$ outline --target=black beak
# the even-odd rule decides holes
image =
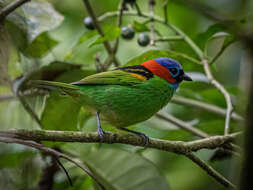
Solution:
[[[188,81],[193,81],[189,76],[184,73],[183,78],[183,80]]]

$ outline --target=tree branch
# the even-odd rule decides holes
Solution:
[[[104,37],[104,32],[100,26],[98,21],[99,21],[95,15],[95,14],[88,0],[83,0],[84,3],[88,12],[91,17],[93,21],[94,25],[98,31],[101,36]],[[106,49],[109,55],[112,59],[115,65],[115,66],[119,66],[120,65],[117,59],[109,42],[107,40],[103,42]]]
[[[183,105],[187,105],[199,108],[212,113],[222,116],[226,116],[226,110],[217,106],[203,102],[196,100],[179,96],[174,96],[171,101],[171,103],[173,103]],[[243,121],[244,119],[243,117],[234,112],[233,112],[231,116],[231,120],[232,119],[239,121]]]
[[[0,10],[0,22],[1,22],[11,13],[21,6],[25,3],[29,2],[31,0],[18,0],[14,1],[10,3],[6,6]]]
[[[170,0],[166,0],[163,4],[164,20],[164,21],[167,25],[168,21],[168,18],[167,9],[169,1]]]
[[[211,137],[208,134],[196,128],[195,128],[191,125],[173,116],[168,114],[164,114],[161,112],[156,114],[157,117],[171,123],[176,125],[176,126],[185,130],[193,134],[198,136],[199,137],[204,138]],[[224,149],[224,151],[230,154],[232,154],[238,157],[240,157],[240,154],[230,149],[235,149],[237,151],[241,152],[241,148],[238,146],[232,143],[229,143],[225,145],[227,146],[220,147]]]
[[[42,141],[48,141],[71,142],[81,142],[88,143],[101,142],[100,138],[96,132],[86,133],[82,132],[66,131],[37,130],[36,130],[0,130],[0,137],[6,137],[19,139],[23,140]],[[234,133],[229,135],[223,136],[214,136],[199,140],[190,142],[176,141],[172,141],[156,139],[150,138],[150,142],[146,147],[157,149],[165,151],[179,153],[183,154],[190,151],[197,151],[204,148],[209,149],[213,149],[224,145],[233,141],[237,137],[242,133]],[[110,133],[105,135],[103,143],[109,143],[107,144],[116,143],[127,144],[137,146],[144,146],[142,141],[144,140],[140,137],[135,135],[130,134],[114,133]]]
[[[143,146],[161,150],[175,153],[185,155],[206,171],[210,175],[220,183],[226,186],[232,187],[236,187],[211,167],[207,165],[202,161],[191,153],[193,151],[197,151],[201,149],[214,149],[218,147],[221,147],[234,140],[242,133],[236,133],[225,136],[215,136],[199,140],[189,142],[177,141],[169,141],[157,139],[150,138],[149,144],[147,146],[143,145],[143,139],[138,136],[129,134],[111,133],[107,133],[103,139],[103,143],[119,143],[132,145],[139,146]],[[65,158],[80,167],[90,175],[95,181],[96,179],[86,166],[84,166],[74,160],[68,156],[35,142],[33,141],[47,141],[70,142],[97,142],[101,143],[101,139],[99,137],[97,133],[88,133],[68,131],[62,131],[28,130],[9,130],[5,131],[0,131],[0,140],[1,142],[22,144],[36,148],[47,152],[59,157]]]
[[[210,136],[206,133],[198,129],[193,127],[189,124],[171,115],[162,113],[163,112],[160,112],[156,114],[157,117],[164,120],[174,124],[185,130],[202,138],[205,138]]]
[[[208,174],[214,178],[220,183],[227,187],[232,187],[230,188],[236,189],[236,186],[224,177],[210,166],[208,165],[203,161],[192,153],[189,153],[185,155],[187,157],[203,169]]]
[[[122,22],[123,12],[125,8],[125,4],[124,0],[121,0],[120,4],[119,5],[119,9],[118,7],[119,14],[117,22],[117,27],[118,27],[120,28],[122,24]],[[118,49],[119,43],[119,37],[117,37],[116,40],[113,50],[113,53],[116,54]]]
[[[191,47],[198,56],[200,59],[200,60],[204,59],[204,55],[202,51],[183,31],[177,27],[169,23],[165,23],[164,20],[156,16],[152,17],[153,21],[166,25],[168,27],[177,34],[182,37],[187,44]],[[151,19],[149,15],[150,14],[144,13],[143,12],[140,16],[137,12],[127,11],[123,14],[130,16],[139,16],[144,18],[148,18]],[[107,12],[99,17],[98,20],[101,21],[109,17],[117,16],[118,14],[118,12]]]
[[[150,45],[154,45],[153,46],[155,45],[155,23],[153,19],[154,17],[154,7],[156,2],[154,1],[156,0],[149,0],[149,13],[151,21],[150,24],[150,34],[151,36],[150,41]]]
[[[163,42],[178,41],[182,41],[183,39],[183,37],[179,36],[176,35],[176,36],[163,37],[155,39],[154,41],[157,42]]]
[[[21,139],[17,138],[0,136],[0,142],[9,143],[13,143],[20,144],[34,148],[45,152],[56,157],[57,158],[63,158],[71,162],[80,168],[85,172],[99,185],[102,190],[105,190],[104,186],[98,181],[94,175],[89,169],[89,168],[82,164],[80,160],[74,159],[67,155],[57,151],[56,150],[45,146],[39,143],[33,141],[32,139],[28,140]]]
[[[227,135],[229,133],[230,121],[233,110],[233,106],[231,100],[231,98],[229,94],[223,86],[216,80],[214,78],[211,72],[208,61],[207,60],[203,60],[202,62],[205,72],[207,76],[207,77],[212,84],[224,95],[226,101],[227,107],[226,115],[225,126],[224,134]]]

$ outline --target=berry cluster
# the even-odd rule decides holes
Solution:
[[[130,40],[134,38],[135,34],[135,33],[134,29],[130,26],[125,26],[121,28],[121,34],[122,38],[126,40]],[[139,33],[137,41],[140,46],[146,46],[150,43],[150,39],[148,34],[146,33]],[[94,30],[95,28],[94,24],[91,17],[87,17],[85,18],[84,19],[84,24],[86,28],[90,30]]]

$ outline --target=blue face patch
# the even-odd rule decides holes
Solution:
[[[171,70],[174,69],[174,71],[169,73],[171,74],[173,78],[177,77],[180,71],[181,69],[182,71],[182,68],[179,62],[177,62],[177,61],[170,58],[164,57],[159,57],[161,58],[153,59],[161,65]]]
[[[176,68],[180,70],[181,68],[182,70],[182,68],[179,62],[177,62],[177,61],[170,58],[164,57],[159,57],[161,58],[153,59],[161,65],[169,69],[172,68]]]

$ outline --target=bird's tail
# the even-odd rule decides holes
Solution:
[[[32,80],[30,83],[31,86],[37,88],[45,89],[50,90],[56,90],[62,93],[72,96],[79,96],[81,92],[79,88],[77,86],[70,84],[59,82],[52,81],[38,80]]]

